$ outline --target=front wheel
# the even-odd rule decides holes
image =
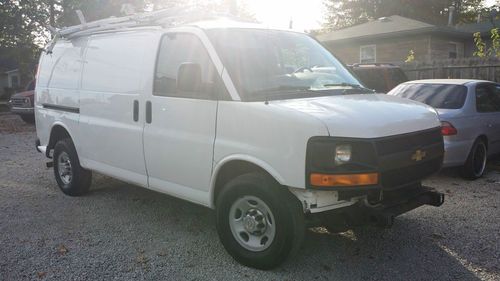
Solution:
[[[29,124],[34,124],[35,122],[35,116],[33,115],[20,115],[21,119],[25,122]]]
[[[470,180],[474,180],[479,178],[483,176],[486,167],[487,157],[488,153],[486,144],[483,139],[479,139],[475,141],[472,147],[465,164],[462,168],[461,174],[465,178]]]
[[[76,150],[72,141],[69,139],[64,139],[57,142],[54,148],[53,158],[54,162],[54,175],[59,186],[63,193],[70,196],[79,196],[87,193],[90,187],[92,175],[91,171],[83,169],[80,165],[79,159]]]
[[[218,197],[216,205],[216,213],[217,229],[221,243],[233,258],[243,265],[260,269],[271,269],[279,265],[289,257],[297,252],[303,239],[305,230],[302,207],[298,199],[285,188],[280,186],[267,176],[255,173],[250,173],[238,177],[230,181],[223,189]]]

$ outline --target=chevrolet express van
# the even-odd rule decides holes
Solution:
[[[443,159],[443,139],[435,110],[423,104],[391,96],[375,94],[362,86],[338,60],[308,35],[296,32],[265,29],[257,25],[221,20],[214,20],[166,27],[154,24],[98,29],[59,37],[41,57],[37,79],[35,108],[37,135],[37,149],[51,159],[57,184],[66,195],[79,196],[88,192],[93,172],[101,173],[127,182],[215,209],[217,230],[222,244],[235,259],[245,265],[266,270],[275,267],[299,249],[307,226],[325,226],[331,231],[341,231],[358,224],[372,222],[386,226],[398,215],[423,205],[440,206],[444,195],[420,184],[421,180],[439,170]]]

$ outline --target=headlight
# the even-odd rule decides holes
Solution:
[[[350,161],[351,160],[352,150],[352,146],[348,144],[342,144],[344,145],[340,145],[336,146],[335,151],[335,164],[337,165],[341,165],[346,163]]]
[[[365,185],[378,181],[378,171],[377,167],[378,163],[374,144],[372,140],[328,137],[313,137],[308,141],[306,160],[306,173],[307,183],[309,187],[344,186],[348,185],[347,182],[354,185]]]

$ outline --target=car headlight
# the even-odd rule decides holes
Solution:
[[[336,166],[337,165],[341,165],[350,162],[352,154],[352,146],[349,144],[342,144],[344,145],[340,145],[336,146],[335,151],[335,158],[334,158]]]
[[[354,186],[373,185],[378,182],[378,171],[377,167],[378,163],[374,143],[370,140],[328,137],[313,137],[308,141],[306,160],[306,171],[307,185],[310,187],[331,187]]]

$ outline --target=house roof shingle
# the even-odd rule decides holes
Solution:
[[[438,32],[452,34],[458,36],[470,36],[469,32],[464,31],[451,27],[438,26],[412,19],[396,15],[382,18],[376,20],[335,31],[323,34],[317,36],[318,40],[323,41],[336,41],[354,39],[373,37],[381,37],[385,36],[387,37],[410,33]]]
[[[498,27],[496,28],[500,27],[500,20],[496,20],[493,24],[491,21],[484,21],[479,23],[463,24],[457,26],[457,29],[461,30],[465,32],[476,33],[474,32],[489,33],[493,28]]]

